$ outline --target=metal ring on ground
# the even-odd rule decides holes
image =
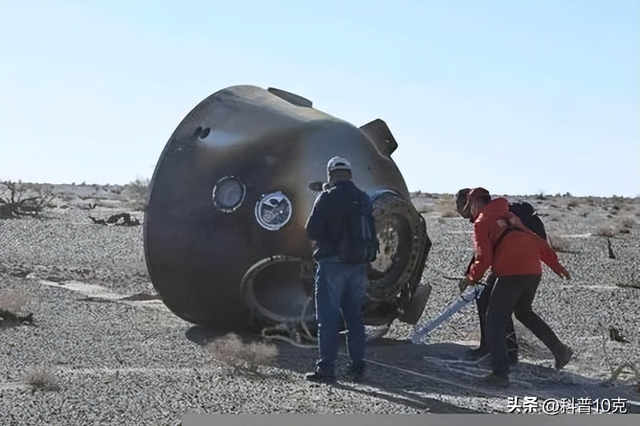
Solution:
[[[302,272],[303,261],[297,257],[285,255],[276,255],[259,261],[249,268],[242,279],[240,288],[242,297],[254,314],[258,315],[262,319],[266,319],[275,323],[291,323],[301,321],[300,314],[304,311],[309,298],[304,289],[305,284],[313,286],[313,283],[305,283],[301,273],[298,282],[287,282],[282,280],[282,276],[290,276],[294,274],[279,274],[280,279],[270,279],[272,275],[277,275],[278,269],[284,267],[291,267],[291,265],[282,265],[286,263],[297,263]],[[301,320],[315,320],[315,312]]]

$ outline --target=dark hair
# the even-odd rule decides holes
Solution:
[[[462,211],[467,202],[468,196],[468,195],[471,190],[470,188],[463,188],[458,191],[455,196],[456,209],[459,211]]]
[[[491,195],[487,193],[486,193],[479,195],[476,199],[480,200],[484,203],[482,204],[489,204],[487,203],[491,202]]]
[[[481,202],[484,205],[488,204],[491,200],[491,197],[489,191],[482,187],[478,187],[472,189],[469,193],[467,203],[465,207],[465,210],[470,208],[472,202],[477,201]]]
[[[468,201],[472,200],[470,199],[481,201],[485,204],[489,203],[491,200],[491,196],[488,190],[482,187],[472,188],[468,196]]]

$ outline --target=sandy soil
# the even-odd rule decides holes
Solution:
[[[55,208],[48,208],[42,218],[0,220],[0,308],[12,304],[19,315],[33,314],[33,324],[0,326],[0,423],[12,425],[59,424],[178,424],[183,413],[506,413],[508,397],[569,398],[626,398],[628,412],[640,412],[637,376],[629,366],[611,382],[612,371],[627,363],[638,369],[640,362],[640,267],[639,199],[556,196],[507,197],[512,200],[527,199],[535,205],[573,278],[567,283],[546,271],[534,306],[563,340],[575,349],[575,357],[562,373],[552,369],[553,357],[529,331],[518,325],[521,359],[508,389],[500,390],[478,386],[473,380],[488,372],[485,365],[464,360],[464,351],[477,343],[478,331],[476,309],[471,303],[431,335],[425,344],[413,345],[407,341],[413,327],[396,322],[384,338],[370,342],[367,347],[368,377],[361,385],[340,380],[336,385],[308,384],[302,377],[314,364],[316,351],[274,341],[279,351],[277,366],[261,368],[257,374],[237,372],[214,358],[203,347],[217,335],[177,318],[158,300],[143,263],[142,226],[106,226],[94,224],[88,216],[104,220],[114,213],[129,212],[142,222],[143,213],[130,210],[138,204],[122,187],[55,185]],[[457,282],[471,254],[471,224],[453,215],[451,195],[415,194],[413,202],[425,217],[433,244],[422,279],[434,286],[420,325],[435,317],[457,298]],[[34,386],[34,373],[46,378],[44,387]],[[610,259],[608,241],[616,257]]]

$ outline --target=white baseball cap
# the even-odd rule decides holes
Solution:
[[[347,170],[351,171],[351,167],[349,162],[345,159],[341,157],[336,156],[332,158],[328,161],[327,168],[328,171],[341,170]]]

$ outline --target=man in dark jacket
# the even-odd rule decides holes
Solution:
[[[542,274],[542,262],[551,268],[561,278],[570,279],[569,272],[561,265],[556,254],[548,243],[522,224],[519,218],[509,211],[509,203],[504,197],[492,200],[487,190],[483,188],[475,188],[469,192],[467,205],[473,221],[474,233],[473,237],[475,257],[464,280],[469,285],[475,285],[489,268],[498,277],[490,296],[487,317],[488,341],[491,355],[492,373],[484,378],[485,383],[498,386],[508,386],[509,367],[506,346],[506,329],[508,320],[513,313],[518,320],[535,334],[553,353],[556,363],[556,369],[562,369],[570,360],[573,353],[572,349],[561,342],[551,328],[531,308]]]
[[[363,377],[365,365],[364,359],[365,333],[361,311],[367,282],[367,263],[343,263],[338,256],[345,214],[353,203],[358,203],[368,215],[372,215],[372,204],[368,195],[354,184],[351,179],[351,166],[345,158],[334,157],[327,164],[328,181],[315,203],[306,225],[307,236],[316,243],[317,249],[313,255],[317,263],[315,290],[316,314],[318,325],[318,335],[319,357],[315,372],[306,375],[307,380],[316,381],[331,381],[335,379],[335,364],[340,344],[340,331],[343,317],[347,328],[347,342],[351,362],[348,372],[350,380],[359,381]]]

